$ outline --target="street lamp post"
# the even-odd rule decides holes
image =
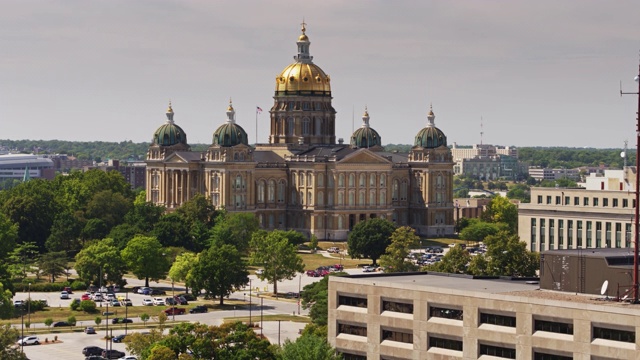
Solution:
[[[176,304],[175,292],[174,287],[174,282],[173,278],[171,278],[172,284],[172,294],[173,300]],[[172,311],[173,322],[175,322],[175,311]]]
[[[638,303],[639,299],[638,264],[639,248],[639,236],[640,228],[639,224],[640,212],[640,174],[638,174],[638,169],[640,169],[640,63],[638,73],[634,80],[638,83],[638,92],[622,92],[622,88],[620,91],[621,96],[624,94],[633,94],[638,95],[638,105],[636,131],[636,170],[635,193],[635,215],[634,254],[633,281],[633,303]]]
[[[125,309],[125,318],[128,319],[128,304],[129,300],[128,295],[128,291],[126,292]],[[128,324],[126,320],[125,321],[125,336],[127,333],[127,326]]]
[[[298,300],[298,315],[300,315],[301,291],[301,282],[302,272],[299,276],[299,283]]]
[[[252,320],[252,281],[253,280],[249,279],[249,296],[250,300],[249,307],[249,327],[250,325],[253,329]]]
[[[31,325],[30,318],[30,306],[31,302],[30,293],[30,289],[31,283],[28,283],[28,310],[27,308],[28,315],[28,320],[29,326]]]

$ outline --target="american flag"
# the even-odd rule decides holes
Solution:
[[[263,110],[258,106],[256,106],[256,109],[257,113],[261,113]]]

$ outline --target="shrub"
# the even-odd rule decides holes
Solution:
[[[76,322],[76,320],[75,316],[69,316],[67,320],[67,321],[71,326],[75,326]]]
[[[81,303],[79,299],[73,299],[70,305],[71,310],[76,311],[80,308],[80,305]]]
[[[62,283],[35,283],[31,284],[30,288],[31,292],[58,292],[63,291],[64,287],[68,286],[70,285],[66,282]],[[24,291],[28,290],[26,289],[26,287]]]
[[[90,300],[83,300],[85,301],[81,301],[79,305],[80,310],[81,310],[87,313],[95,313],[97,310],[95,302],[94,302]]]
[[[53,323],[53,319],[51,318],[46,318],[44,322],[45,326],[50,327]]]
[[[45,301],[37,300],[27,300],[24,305],[25,309],[29,309],[31,312],[38,311],[42,311],[46,307],[46,303]]]
[[[94,319],[96,320],[94,320],[96,325],[99,326],[101,324],[102,320],[103,319],[99,316]]]
[[[79,280],[76,280],[72,282],[70,286],[73,291],[83,290],[87,289],[87,283],[83,281]]]

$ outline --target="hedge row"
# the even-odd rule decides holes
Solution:
[[[86,290],[88,286],[84,281],[76,280],[71,283],[67,282],[57,283],[33,283],[29,286],[30,285],[20,283],[14,285],[16,290],[26,292],[30,290],[32,292],[58,292],[62,291],[66,287],[70,287],[74,291],[82,290]]]

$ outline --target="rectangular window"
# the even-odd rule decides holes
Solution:
[[[451,319],[458,320],[463,320],[463,311],[458,309],[451,309],[447,308],[430,306],[430,317],[435,317]]]
[[[382,329],[382,335],[381,340],[384,341],[386,340],[399,342],[413,344],[413,332],[403,331],[392,330],[386,329]]]
[[[610,222],[606,222],[605,225],[605,247],[610,248],[611,246],[611,237],[612,225]]]
[[[456,340],[438,337],[433,336],[429,336],[428,345],[429,348],[435,347],[436,348],[440,348],[452,350],[457,351],[463,351],[463,342],[459,340]]]
[[[595,207],[599,206],[599,198],[595,197],[593,199],[593,206]]]
[[[589,206],[589,199],[588,197],[584,197],[583,200],[583,206]]]
[[[352,306],[357,307],[363,308],[367,308],[367,299],[365,298],[354,297],[339,295],[338,300],[338,305]]]
[[[615,228],[615,246],[616,248],[620,248],[621,247],[622,231],[622,224],[620,223],[616,223]]]
[[[530,251],[536,251],[536,237],[537,231],[536,224],[536,220],[537,219],[533,218],[531,220],[531,232],[530,230],[531,238],[531,245]]]
[[[366,356],[354,354],[346,353],[342,352],[344,353],[341,353],[342,357],[343,360],[367,360],[367,358]]]
[[[574,206],[576,206],[580,205],[579,201],[579,197],[575,196],[577,197],[574,197]]]
[[[618,207],[618,199],[616,198],[615,197],[612,201],[612,207]]]
[[[573,356],[566,356],[554,354],[545,353],[537,351],[536,352],[535,350],[533,359],[536,360],[573,360]]]
[[[627,208],[628,206],[628,199],[623,199],[622,202],[622,206],[623,208]]]
[[[558,249],[562,249],[564,245],[564,220],[560,219],[558,221]]]
[[[593,339],[603,339],[624,342],[631,343],[635,343],[636,340],[635,331],[629,331],[593,326]]]
[[[516,318],[513,316],[500,315],[487,313],[481,313],[480,320],[480,324],[489,324],[510,327],[516,327]]]
[[[631,240],[631,236],[632,232],[631,227],[632,227],[630,223],[626,223],[628,224],[625,224],[625,248],[630,248]]]
[[[547,196],[546,199],[546,204],[552,204],[552,198],[551,196]]]
[[[546,228],[545,223],[546,219],[540,219],[540,252],[546,250],[545,243],[545,236]]]
[[[549,250],[553,250],[554,248],[554,237],[555,229],[554,224],[554,219],[549,219]]]
[[[591,248],[592,246],[592,232],[593,228],[592,225],[592,221],[586,221],[586,242],[587,242],[586,246],[587,248]]]
[[[534,327],[535,331],[541,331],[573,335],[573,324],[571,323],[558,322],[542,320],[535,319]]]
[[[570,205],[570,196],[565,196],[564,201],[564,205]]]
[[[600,248],[602,245],[601,240],[602,242],[602,223],[598,221],[597,223],[596,221],[596,248]]]
[[[582,247],[583,241],[583,221],[579,220],[577,222],[577,247]]]
[[[560,196],[556,196],[555,199],[556,205],[561,205],[561,198]]]
[[[402,313],[413,314],[414,308],[413,304],[403,303],[398,302],[386,301],[383,300],[383,311],[387,311],[396,312]]]
[[[603,198],[603,207],[608,207],[608,200],[610,199],[606,198]]]
[[[364,326],[355,325],[349,324],[338,323],[338,334],[346,334],[366,337],[367,335],[367,329],[366,325]]]
[[[567,248],[570,249],[572,248],[573,244],[573,220],[567,220]]]
[[[514,348],[510,348],[488,345],[484,344],[480,344],[480,355],[486,355],[505,358],[510,359],[516,359],[516,351]]]

